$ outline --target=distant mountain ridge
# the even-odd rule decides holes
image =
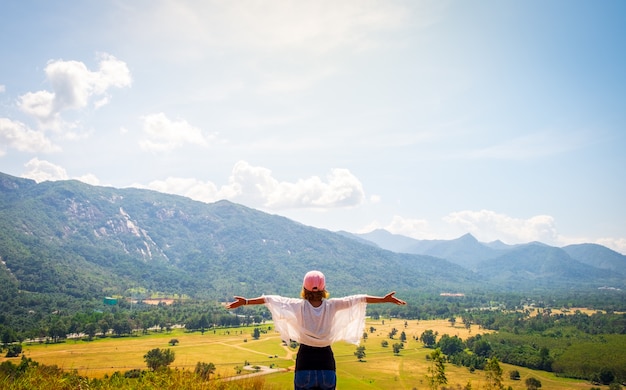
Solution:
[[[626,256],[598,244],[583,244],[571,245],[561,248],[552,247],[538,242],[514,245],[508,245],[498,241],[490,243],[481,243],[469,233],[453,240],[418,240],[399,235],[395,235],[385,230],[380,229],[369,233],[354,235],[361,240],[367,240],[375,246],[397,252],[433,256],[450,261],[489,279],[490,281],[518,288],[526,284],[537,284],[546,286],[558,282],[564,283],[592,279],[611,281],[623,286],[626,279]],[[351,234],[343,232],[347,237]]]
[[[101,299],[103,295],[126,294],[129,288],[227,301],[235,294],[247,295],[270,294],[297,295],[305,272],[311,269],[319,269],[327,273],[329,290],[336,296],[357,292],[380,293],[392,290],[438,292],[491,291],[532,291],[536,289],[595,289],[604,286],[626,289],[626,257],[601,246],[587,245],[556,248],[537,243],[509,246],[500,243],[482,244],[469,234],[454,240],[419,241],[379,231],[366,235],[333,232],[307,226],[290,220],[226,201],[207,204],[179,196],[132,188],[123,189],[95,186],[72,180],[40,183],[0,173],[0,310],[13,310],[12,302],[33,294],[67,297],[74,300]]]

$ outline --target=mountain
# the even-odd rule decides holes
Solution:
[[[626,265],[624,261],[624,256],[619,253],[600,245],[594,244],[578,244],[576,245],[570,245],[563,248],[569,255],[571,257],[583,263],[597,268],[609,270],[626,277]]]
[[[619,279],[614,278],[610,271],[596,268],[578,261],[569,256],[565,250],[538,243],[530,243],[515,248],[496,258],[480,262],[477,273],[490,282],[505,286],[512,291],[523,289],[529,286],[536,288],[550,288],[550,286],[563,286],[568,289],[582,289],[597,286],[598,281],[613,281],[619,284]]]
[[[360,236],[314,228],[290,220],[226,201],[207,204],[179,196],[139,189],[93,186],[77,181],[36,182],[0,173],[0,312],[21,310],[36,302],[63,310],[86,301],[101,301],[103,296],[128,293],[131,289],[226,301],[234,295],[284,294],[293,296],[299,292],[302,277],[309,269],[319,269],[327,274],[329,288],[334,297],[357,292],[380,294],[391,290],[428,292],[509,291],[555,290],[572,288],[626,287],[624,273],[626,257],[599,246],[573,246],[561,249],[537,243],[513,246],[482,244],[469,234],[454,240],[418,241],[380,231],[373,235],[388,241],[375,243]],[[393,244],[395,249],[402,248],[422,253],[400,253],[385,247]]]
[[[454,240],[418,240],[403,236],[390,233],[383,229],[379,229],[368,233],[353,235],[359,239],[364,239],[370,241],[372,245],[396,252],[425,255],[445,259],[456,264],[473,271],[480,262],[497,257],[511,247],[506,247],[505,244],[499,245],[495,244],[491,245],[486,245],[479,242],[470,234],[466,234]]]
[[[316,268],[326,272],[331,293],[339,295],[358,292],[380,293],[393,289],[404,291],[416,289],[438,291],[462,287],[473,288],[482,285],[478,278],[457,265],[434,257],[390,252],[326,230],[309,227],[282,217],[268,214],[226,201],[207,204],[183,197],[146,190],[91,186],[78,181],[37,182],[0,173],[0,281],[7,280],[2,290],[9,296],[29,294],[58,294],[79,299],[101,299],[103,295],[123,294],[130,288],[226,300],[235,295],[281,294],[292,295],[299,293],[302,277],[308,270]]]
[[[383,230],[377,230],[369,233],[354,235],[360,239],[372,240],[372,244],[387,249],[408,253],[438,257],[463,267],[479,275],[484,280],[507,289],[563,288],[567,289],[575,286],[588,288],[594,286],[600,287],[606,285],[621,288],[626,287],[626,257],[601,245],[593,244],[570,245],[563,248],[556,248],[537,242],[518,245],[508,245],[501,242],[481,243],[470,234],[451,240],[417,240],[399,235],[395,235]]]

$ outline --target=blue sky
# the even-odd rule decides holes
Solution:
[[[626,156],[626,1],[266,1],[8,1],[0,4],[0,172],[40,180],[78,179],[94,185],[150,188],[207,202],[226,199],[324,229],[366,232],[378,228],[419,239],[452,239],[469,232],[484,243],[498,239],[510,244],[539,241],[558,246],[584,242],[599,243],[626,254]]]

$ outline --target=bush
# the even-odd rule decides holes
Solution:
[[[214,364],[210,363],[198,362],[195,368],[195,374],[197,375],[204,380],[208,380],[210,376],[210,375],[214,373],[216,368]]]
[[[138,369],[134,369],[127,371],[124,373],[124,377],[127,378],[137,378],[141,377],[142,373],[142,370]]]
[[[533,377],[530,377],[526,379],[525,383],[527,387],[528,390],[536,390],[542,387],[542,386],[541,382],[537,379]]]
[[[18,344],[16,344],[8,346],[6,356],[8,358],[14,357],[18,357],[22,352],[22,346]]]
[[[153,371],[157,371],[158,369],[166,367],[174,361],[175,357],[175,353],[169,349],[163,350],[156,348],[151,350],[144,356],[144,360],[149,368]]]

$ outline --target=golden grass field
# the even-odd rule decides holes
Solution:
[[[214,363],[217,369],[214,377],[226,378],[237,375],[237,367],[242,368],[246,362],[253,366],[272,366],[282,370],[265,376],[265,381],[270,389],[292,389],[295,351],[283,345],[277,333],[270,331],[254,341],[251,336],[254,327],[211,330],[202,335],[198,332],[186,333],[180,329],[167,333],[150,334],[146,336],[98,339],[90,342],[70,340],[59,344],[24,344],[24,354],[35,361],[48,365],[56,365],[65,370],[75,370],[83,376],[100,377],[117,371],[122,372],[136,368],[147,369],[142,355],[154,348],[171,348],[175,353],[175,360],[170,368],[193,371],[197,362]],[[338,343],[333,346],[337,363],[338,389],[428,389],[426,375],[429,364],[425,357],[433,350],[424,348],[420,342],[415,340],[423,331],[430,329],[442,335],[458,336],[463,339],[484,331],[473,326],[469,331],[458,320],[455,328],[446,320],[420,321],[412,320],[406,321],[397,319],[389,320],[366,321],[367,340],[361,343],[366,347],[364,362],[359,362],[354,355],[356,346],[345,343]],[[558,378],[551,373],[530,370],[501,363],[505,387],[510,386],[516,390],[527,389],[523,380],[532,375],[541,381],[543,389],[589,389],[593,386],[586,382]],[[446,373],[449,386],[462,388],[469,382],[474,390],[484,388],[484,373],[479,370],[471,374],[467,368],[446,364]],[[407,342],[399,356],[394,356],[391,345],[398,341],[401,331],[406,332]],[[508,372],[516,368],[522,376],[520,381],[509,380]],[[394,326],[399,331],[395,341],[388,339],[388,334]],[[389,342],[389,347],[382,347],[380,342],[386,338]],[[174,338],[180,342],[173,347],[168,342]],[[371,326],[377,329],[374,333],[368,333]],[[266,328],[272,324],[260,326]]]

